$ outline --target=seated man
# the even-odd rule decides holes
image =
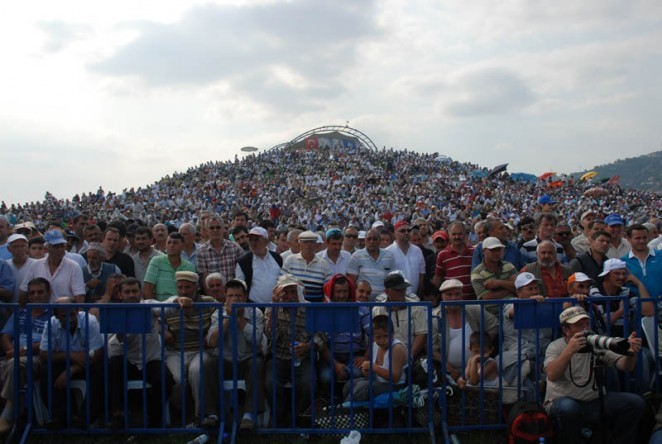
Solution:
[[[588,315],[582,307],[571,307],[564,310],[559,317],[563,333],[562,337],[552,342],[547,348],[544,366],[547,377],[547,387],[544,406],[554,421],[558,430],[559,442],[572,443],[579,441],[581,428],[590,425],[596,433],[599,426],[608,425],[612,443],[631,443],[636,435],[639,422],[646,408],[644,400],[637,394],[609,392],[604,394],[604,417],[600,418],[601,407],[598,389],[603,391],[603,387],[597,387],[594,365],[599,358],[607,367],[614,367],[621,371],[629,372],[634,370],[642,341],[633,331],[628,338],[630,355],[619,355],[613,352],[595,348],[587,349],[587,340],[584,332],[590,328]]]
[[[409,361],[408,351],[405,345],[393,336],[393,324],[387,315],[378,315],[373,318],[373,330],[372,359],[362,362],[360,367],[363,377],[348,381],[344,386],[343,395],[345,400],[364,401],[369,399],[371,390],[373,397],[392,391],[396,391],[406,385],[407,375],[406,369]],[[370,381],[372,372],[372,388]]]
[[[143,361],[144,363],[144,382],[151,384],[151,392],[147,397],[147,408],[149,416],[149,426],[154,427],[161,427],[163,417],[162,390],[165,390],[165,400],[167,401],[174,383],[173,378],[169,371],[165,370],[165,380],[162,379],[161,364],[161,348],[160,325],[157,318],[153,315],[151,333],[147,333],[144,337],[144,350],[143,348],[143,334],[113,334],[108,340],[109,372],[108,376],[111,418],[110,428],[124,428],[124,352],[126,346],[126,378],[143,380]],[[137,278],[125,278],[119,284],[119,292],[122,303],[144,303],[140,283]]]
[[[27,381],[28,347],[26,325],[27,309],[20,309],[16,314],[11,316],[3,328],[1,342],[5,357],[0,367],[4,383],[0,395],[5,401],[5,407],[0,417],[0,434],[6,433],[10,430],[14,417],[13,405],[14,401],[14,393],[16,386],[14,379],[14,355],[15,351],[14,344],[16,331],[19,335],[19,358],[20,362],[18,388],[23,387]],[[40,367],[39,346],[44,328],[50,318],[48,312],[42,308],[31,309],[30,317],[32,334],[30,347],[32,348],[32,369],[35,379],[39,374]],[[35,278],[28,283],[28,302],[36,304],[46,304],[50,302],[51,292],[50,283],[45,278]]]
[[[43,398],[46,403],[49,398],[49,393],[52,393],[52,418],[45,426],[50,429],[59,429],[67,426],[65,422],[67,405],[66,387],[68,379],[89,379],[90,412],[90,422],[101,414],[104,371],[103,366],[104,344],[96,317],[64,305],[75,303],[72,297],[61,297],[55,300],[55,304],[61,304],[61,308],[57,308],[42,334],[40,346],[40,355],[43,371],[46,375],[48,365],[51,369],[52,380],[42,385]],[[76,428],[85,427],[84,411],[72,411],[71,426]],[[86,371],[89,363],[89,375]]]
[[[166,364],[178,388],[173,389],[173,392],[181,393],[181,384],[190,383],[195,406],[195,415],[200,416],[200,377],[202,370],[201,360],[205,361],[211,357],[204,349],[200,339],[205,337],[211,324],[211,316],[215,309],[211,306],[200,308],[195,307],[193,303],[202,302],[214,302],[214,299],[208,296],[199,296],[197,292],[198,274],[192,271],[177,271],[175,275],[177,291],[177,295],[166,299],[162,302],[179,304],[179,308],[166,308],[164,312],[166,327]],[[161,316],[161,308],[153,308],[154,314]],[[179,311],[183,309],[183,315]]]
[[[278,425],[284,425],[286,416],[292,409],[292,401],[285,397],[286,384],[291,384],[293,388],[295,413],[297,416],[305,411],[310,404],[314,380],[313,371],[311,371],[311,356],[317,350],[323,351],[324,339],[320,334],[311,335],[306,329],[305,307],[292,308],[280,306],[276,308],[269,307],[265,311],[265,333],[268,339],[267,357],[265,367],[265,389],[267,398]],[[296,302],[305,303],[303,284],[291,274],[280,275],[273,293],[273,302],[278,303]]]
[[[226,283],[225,304],[221,309],[214,311],[207,337],[207,345],[212,358],[204,363],[205,405],[206,418],[203,422],[203,427],[217,428],[219,421],[219,394],[222,392],[219,387],[219,349],[223,354],[223,380],[233,380],[233,346],[235,339],[232,334],[233,322],[236,329],[236,338],[237,378],[246,381],[246,393],[240,430],[253,430],[255,423],[255,416],[264,410],[264,364],[261,344],[263,336],[263,315],[261,310],[253,307],[240,307],[236,309],[236,318],[233,312],[233,304],[248,302],[248,291],[246,283],[238,279],[231,279]],[[226,411],[229,411],[229,404],[226,404]]]
[[[86,303],[93,303],[100,299],[104,295],[108,279],[111,275],[120,273],[119,268],[114,264],[107,263],[103,261],[105,257],[105,249],[101,243],[93,242],[89,244],[87,251],[87,258],[88,264],[83,270],[83,277],[85,284],[86,291],[85,300]]]

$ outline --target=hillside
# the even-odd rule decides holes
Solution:
[[[578,178],[588,171],[594,171],[598,172],[598,176],[592,181],[599,182],[603,179],[618,175],[620,176],[620,186],[627,189],[631,188],[640,190],[658,192],[662,192],[662,151],[658,151],[649,154],[631,158],[621,159],[609,164],[596,166],[588,170],[580,172],[572,173],[573,177]]]

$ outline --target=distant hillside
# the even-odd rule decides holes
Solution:
[[[649,191],[662,192],[662,151],[658,151],[650,154],[624,159],[620,159],[612,163],[605,165],[600,165],[588,170],[571,174],[573,177],[578,178],[588,171],[594,171],[598,172],[598,176],[592,180],[597,183],[602,179],[611,177],[615,175],[620,175],[620,186],[627,189],[630,188]]]

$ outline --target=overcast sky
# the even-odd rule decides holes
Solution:
[[[8,2],[0,15],[0,161],[4,185],[0,198],[9,204],[41,199],[47,190],[62,199],[103,186],[106,191],[150,184],[163,176],[211,160],[232,159],[246,145],[267,149],[315,127],[348,124],[370,136],[376,145],[440,153],[487,167],[509,161],[511,172],[572,172],[619,159],[653,152],[661,149],[662,57],[662,3],[658,0],[561,0],[549,3],[526,0],[419,1],[367,0],[220,1],[136,0],[106,2],[64,1]]]

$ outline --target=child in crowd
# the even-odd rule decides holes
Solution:
[[[459,378],[458,383],[462,388],[466,385],[473,386],[480,386],[482,381],[483,387],[498,387],[498,369],[497,362],[490,356],[494,350],[490,337],[487,333],[473,332],[470,336],[469,345],[469,349],[472,355],[467,362],[464,378]]]
[[[408,352],[406,346],[400,341],[393,338],[393,327],[388,315],[378,315],[373,318],[373,340],[371,360],[364,361],[360,366],[363,377],[348,381],[343,388],[344,400],[363,401],[368,400],[370,396],[370,374],[372,371],[372,397],[391,391],[396,391],[405,386],[407,373],[406,369],[408,365]]]

